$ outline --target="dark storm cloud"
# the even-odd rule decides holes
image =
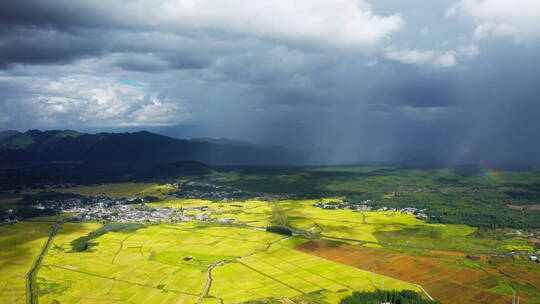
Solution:
[[[421,108],[440,107],[446,107],[455,106],[459,101],[457,92],[452,80],[447,77],[437,78],[425,78],[417,79],[412,81],[406,80],[396,88],[388,88],[381,92],[381,97],[391,104]]]
[[[7,33],[3,33],[0,37],[0,68],[5,68],[17,63],[36,64],[66,63],[80,58],[100,55],[103,50],[98,46],[94,40],[81,36],[75,36],[70,34],[47,29],[17,29]]]
[[[91,21],[93,17],[88,10],[86,14],[82,14],[78,2],[67,2],[65,6],[59,7],[55,1],[49,3],[44,1],[18,0],[6,0],[0,2],[0,23],[3,27],[32,26],[46,27],[47,26],[61,28],[70,28],[75,25],[82,25]],[[81,21],[86,20],[86,22]]]
[[[307,107],[332,106],[332,100],[320,95],[315,92],[292,88],[272,88],[267,88],[251,93],[259,95],[262,98],[263,102],[271,104],[288,105],[296,107]]]
[[[155,72],[162,71],[168,68],[168,64],[164,61],[151,54],[143,54],[145,55],[129,53],[127,54],[122,54],[119,58],[115,59],[113,64],[125,70],[131,71],[146,72]]]
[[[172,69],[201,69],[209,66],[212,62],[212,57],[213,56],[199,53],[195,53],[185,52],[180,50],[175,52],[168,52],[161,55],[161,58],[167,61],[169,65]]]
[[[513,26],[513,32],[501,32],[499,16],[491,16],[454,0],[430,2],[415,0],[404,3],[392,1],[335,0],[330,6],[326,0],[294,0],[297,6],[286,5],[279,1],[262,0],[266,9],[261,11],[258,2],[235,1],[141,1],[0,0],[0,128],[80,128],[90,130],[131,130],[147,128],[181,136],[229,137],[258,142],[283,144],[297,149],[312,150],[312,162],[338,162],[400,160],[421,156],[459,162],[533,161],[540,152],[536,131],[540,129],[538,89],[540,74],[539,45],[532,32],[520,33],[520,29],[536,27],[535,19],[528,15],[525,21],[507,16],[503,23]],[[166,125],[196,125],[198,130]],[[498,1],[486,0],[486,5],[502,5]]]

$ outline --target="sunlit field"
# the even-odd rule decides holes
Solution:
[[[41,299],[45,304],[56,298],[59,302],[85,301],[93,301],[97,303],[112,301],[130,302],[134,300],[139,301],[152,299],[152,303],[159,303],[172,299],[176,301],[194,302],[201,293],[206,282],[206,270],[212,263],[258,250],[264,249],[268,242],[279,239],[278,235],[257,231],[235,228],[226,228],[185,224],[177,226],[163,225],[150,226],[133,231],[108,232],[95,240],[96,244],[87,252],[71,252],[70,241],[90,231],[88,226],[83,226],[85,233],[81,233],[71,225],[65,228],[74,233],[73,237],[57,240],[44,261],[38,276]],[[87,286],[91,289],[91,293],[87,292]],[[155,296],[149,297],[148,292]]]
[[[26,276],[40,252],[52,229],[52,224],[46,223],[23,222],[11,225],[0,225],[0,303],[26,303]]]
[[[288,223],[295,228],[322,234],[328,236],[348,238],[366,241],[435,248],[455,249],[477,251],[493,251],[506,252],[517,249],[532,251],[533,246],[525,241],[508,238],[503,240],[475,236],[476,228],[465,225],[443,224],[431,224],[419,219],[414,215],[397,212],[379,211],[355,212],[351,210],[325,209],[313,206],[318,200],[287,200],[278,202],[279,207],[286,216]],[[369,246],[380,247],[378,244]]]
[[[232,263],[216,269],[216,279],[210,292],[213,297],[217,295],[229,303],[240,302],[263,297],[271,298],[294,297],[317,292],[323,292],[327,301],[334,303],[341,297],[348,295],[354,290],[372,290],[383,287],[391,289],[406,289],[420,291],[417,287],[411,284],[370,273],[351,267],[336,263],[282,246],[278,244],[269,250],[238,260],[238,263]],[[233,278],[242,278],[237,281]]]
[[[275,223],[275,219],[272,207],[268,201],[258,201],[254,200],[230,202],[213,202],[208,200],[194,199],[172,199],[159,202],[145,203],[146,206],[162,207],[187,208],[200,207],[205,206],[209,207],[209,211],[212,219],[235,219],[232,223],[242,224],[260,227],[265,227]],[[195,214],[204,212],[193,211],[195,212],[187,212]]]
[[[107,233],[94,240],[88,251],[76,252],[72,250],[71,241],[100,228],[101,224],[81,223],[66,223],[61,229],[42,265],[37,277],[40,303],[49,303],[54,300],[64,303],[76,302],[89,303],[137,302],[152,303],[174,302],[181,303],[194,303],[200,298],[206,300],[217,297],[225,303],[233,303],[262,298],[296,297],[318,292],[332,303],[356,290],[371,290],[384,284],[388,287],[400,289],[418,289],[414,285],[368,273],[355,268],[331,262],[281,245],[278,241],[287,238],[281,235],[251,229],[210,225],[187,224],[173,225],[152,225],[141,228]],[[223,261],[227,262],[212,269],[212,281],[209,289],[205,289],[209,266]]]
[[[150,196],[161,197],[165,197],[168,192],[176,188],[149,183],[113,183],[111,184],[106,184],[94,186],[83,186],[67,188],[50,189],[57,192],[94,196],[104,196],[116,198],[132,198]]]

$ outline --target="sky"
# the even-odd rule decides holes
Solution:
[[[325,162],[379,161],[435,157],[449,163],[474,162],[487,163],[540,163],[540,58],[540,1],[536,0],[282,0],[100,0],[1,0],[0,5],[0,129],[72,129],[91,132],[148,130],[178,137],[223,137],[259,143],[269,143],[313,152],[310,157]]]

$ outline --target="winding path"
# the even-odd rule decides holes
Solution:
[[[207,272],[207,281],[205,286],[198,299],[197,304],[202,303],[203,298],[207,295],[210,289],[213,280],[212,276],[212,272],[213,268],[223,265],[230,262],[234,261],[254,255],[260,253],[268,251],[272,246],[278,242],[286,240],[291,237],[286,237],[273,241],[266,246],[266,248],[249,253],[245,255],[231,258],[214,263],[208,267]]]

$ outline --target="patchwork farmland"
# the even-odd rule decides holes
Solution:
[[[169,194],[177,187],[147,183],[126,183],[67,188],[62,191],[105,198],[93,208],[103,215],[114,213],[113,206],[123,206],[133,198],[154,197],[150,201],[136,200],[116,218],[139,212],[168,214],[172,217],[157,217],[158,221],[150,221],[142,217],[134,222],[117,222],[98,216],[86,220],[77,213],[63,213],[0,226],[1,263],[0,276],[0,301],[8,303],[273,303],[277,301],[291,303],[337,303],[359,291],[396,290],[412,290],[426,299],[433,298],[444,303],[510,303],[515,293],[519,293],[521,304],[540,303],[540,264],[529,262],[524,255],[534,250],[524,237],[493,237],[474,227],[464,225],[433,223],[396,211],[363,211],[348,209],[322,209],[321,204],[343,200],[339,198],[311,200],[278,200],[270,196],[241,201],[220,201],[175,197]]]
[[[97,244],[86,252],[72,252],[70,241],[99,228],[99,224],[65,223],[42,264],[37,280],[40,302],[49,303],[54,300],[64,303],[97,301],[101,303],[129,302],[161,303],[166,302],[193,303],[211,298],[220,300],[224,303],[235,303],[261,298],[273,298],[294,297],[316,293],[322,298],[334,302],[355,290],[374,290],[382,285],[394,289],[408,289],[420,291],[416,286],[309,255],[280,244],[284,236],[251,229],[194,224],[166,225],[153,225],[132,231],[109,232],[94,240]]]

